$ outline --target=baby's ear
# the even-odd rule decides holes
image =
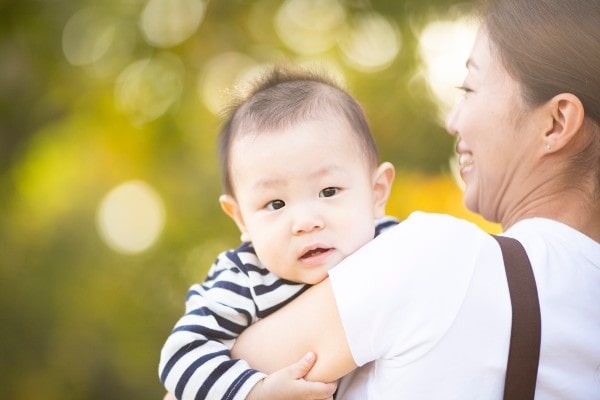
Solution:
[[[239,205],[233,196],[224,194],[219,197],[219,202],[224,212],[235,222],[239,229],[241,233],[241,241],[250,241],[240,209]]]
[[[384,162],[379,166],[375,172],[373,183],[373,188],[374,210],[375,218],[381,218],[385,216],[385,210],[395,175],[395,168],[390,162]]]

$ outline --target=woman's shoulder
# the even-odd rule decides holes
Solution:
[[[452,215],[443,213],[438,213],[419,211],[414,211],[403,221],[418,221],[418,223],[423,223],[440,225],[457,226],[477,226],[472,222],[468,221],[462,218],[456,217]]]
[[[587,259],[598,268],[600,268],[600,244],[588,236],[574,228],[561,222],[545,218],[538,217],[520,221],[508,229],[503,235],[517,239],[522,243],[530,257],[534,259],[546,259],[550,253],[553,258],[562,257],[573,260],[579,257],[583,257]]]
[[[473,222],[446,214],[434,213],[415,211],[397,225],[388,230],[405,240],[412,242],[435,243],[437,245],[443,243],[450,243],[453,245],[457,245],[461,243],[471,242],[471,246],[473,240],[492,240],[490,235]]]
[[[340,269],[353,268],[348,265],[355,265],[360,275],[363,265],[378,264],[377,272],[395,275],[401,270],[413,275],[416,271],[424,276],[437,273],[441,270],[460,268],[467,279],[477,260],[484,256],[496,254],[500,255],[499,249],[492,236],[473,223],[450,215],[419,212],[414,212],[398,224],[388,229],[339,264],[333,271]]]

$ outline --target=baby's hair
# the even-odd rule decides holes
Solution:
[[[219,133],[219,153],[223,190],[224,194],[235,194],[230,175],[230,151],[233,140],[240,135],[249,134],[259,134],[263,132],[286,128],[294,124],[306,121],[330,117],[331,113],[348,122],[358,141],[366,163],[371,167],[375,168],[379,161],[379,156],[364,113],[357,101],[326,74],[303,68],[292,68],[286,65],[278,65],[268,69],[251,87],[250,90],[234,99],[224,114],[225,121]]]

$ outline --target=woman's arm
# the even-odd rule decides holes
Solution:
[[[233,357],[244,359],[254,368],[266,373],[272,373],[296,362],[309,352],[317,353],[317,362],[306,377],[307,380],[327,382],[335,381],[357,367],[352,357],[336,304],[330,280],[326,279],[308,290],[281,310],[247,328],[237,340],[232,351]]]

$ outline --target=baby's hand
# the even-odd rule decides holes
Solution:
[[[316,355],[313,353],[307,353],[301,360],[287,367],[273,373],[257,383],[245,399],[250,400],[261,400],[265,399],[274,400],[328,400],[333,399],[333,395],[337,387],[337,383],[328,383],[307,381],[304,378],[313,366],[316,361]]]

